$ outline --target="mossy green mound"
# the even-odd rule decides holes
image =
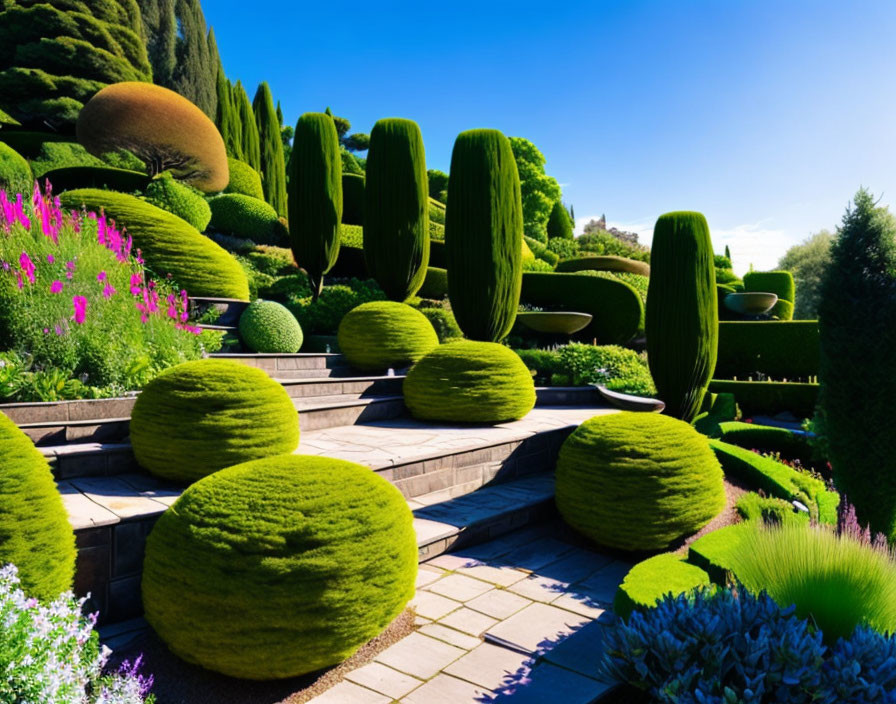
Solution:
[[[642,413],[623,412],[592,417],[574,431],[561,448],[556,471],[556,503],[564,520],[583,535],[604,546],[627,550],[663,550],[678,539],[695,533],[724,508],[725,498],[721,469],[706,439],[687,423],[666,416]]]
[[[11,200],[15,200],[15,194],[21,193],[27,196],[31,193],[33,185],[31,168],[25,158],[5,143],[0,142],[0,190],[6,191]]]
[[[404,368],[415,363],[438,346],[439,340],[435,330],[427,318],[417,310],[405,304],[389,301],[375,301],[359,305],[343,317],[338,329],[338,341],[340,349],[351,366],[362,371],[381,371],[390,368]]]
[[[178,181],[168,175],[164,175],[155,179],[146,187],[145,196],[147,202],[176,215],[190,224],[200,232],[204,231],[208,226],[212,216],[210,206],[199,190]]]
[[[288,241],[288,232],[273,207],[262,200],[242,194],[222,194],[210,200],[211,214],[211,226],[219,232],[251,240],[259,244],[282,245]]]
[[[733,569],[733,558],[742,547],[745,539],[757,526],[751,521],[727,526],[702,536],[689,547],[688,561],[706,571],[712,581],[724,587],[728,581]]]
[[[290,311],[284,306],[276,302],[258,299],[248,306],[239,318],[239,332],[243,342],[254,352],[269,353],[295,353],[301,348],[303,340],[303,332],[298,322]]]
[[[417,563],[417,548],[411,513],[399,491],[366,467],[331,458],[290,455],[254,461],[225,469],[192,485],[158,521],[147,542],[142,588],[146,618],[170,649],[184,660],[230,676],[260,680],[297,676],[339,663],[380,632],[403,610],[413,595]]]
[[[133,240],[135,249],[141,249],[146,261],[156,274],[170,274],[192,296],[204,296],[249,300],[248,280],[238,262],[225,250],[204,236],[182,219],[137,197],[126,194],[94,189],[80,189],[66,192],[59,197],[64,208],[77,209],[83,207],[96,212],[102,210],[120,226],[126,227]]]
[[[139,464],[158,477],[180,482],[192,482],[225,467],[255,459],[294,451],[298,447],[299,433],[298,414],[287,392],[263,371],[228,360],[205,359],[180,364],[165,371],[144,387],[133,408],[130,426],[131,443]]]
[[[495,343],[461,340],[441,345],[420,360],[408,373],[403,386],[406,405],[415,417],[426,420],[488,423],[514,420],[524,417],[535,405],[535,391],[532,377],[522,360],[511,349]]]
[[[4,414],[0,412],[0,565],[11,563],[17,566],[24,590],[28,596],[44,600],[52,599],[71,588],[75,564],[75,541],[72,529],[46,459],[34,446],[29,438]]]
[[[59,194],[66,191],[87,188],[96,188],[126,193],[144,191],[150,183],[151,179],[145,173],[121,168],[83,165],[85,166],[67,166],[48,170],[41,174],[38,180],[42,185],[45,180],[50,182],[54,193]]]
[[[626,575],[615,596],[613,604],[614,613],[619,617],[627,620],[635,610],[644,610],[654,607],[667,593],[676,596],[710,584],[709,575],[701,568],[689,563],[675,553],[665,553],[650,558],[635,565]]]
[[[264,201],[264,196],[261,178],[259,173],[244,161],[228,157],[227,161],[229,169],[229,183],[223,192],[227,193],[242,194],[260,200]]]

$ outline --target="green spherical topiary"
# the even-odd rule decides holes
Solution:
[[[439,343],[438,337],[431,323],[421,312],[405,304],[388,301],[375,301],[362,304],[350,311],[341,321],[338,330],[338,340],[340,349],[351,366],[364,371],[377,371],[389,368],[402,368],[413,364],[437,347]]]
[[[274,381],[264,371],[229,360],[205,359],[184,363],[168,369],[146,385],[138,397],[131,415],[130,436],[135,456],[140,465],[158,477],[181,482],[192,482],[225,467],[267,456],[292,452],[298,447],[299,433],[298,415],[291,399],[281,385]]]
[[[5,414],[0,413],[0,565],[11,563],[17,566],[24,590],[29,596],[43,600],[50,600],[71,588],[75,565],[75,544],[74,535],[59,493],[56,487],[47,461],[30,440]]]
[[[3,142],[0,142],[0,190],[6,191],[7,195],[11,200],[15,200],[15,194],[21,193],[27,195],[31,193],[33,186],[32,172],[28,162],[20,154]]]
[[[250,304],[241,315],[239,321],[239,332],[243,342],[254,352],[291,354],[300,350],[303,340],[303,332],[297,320],[286,307],[276,302],[259,299]]]
[[[201,232],[205,230],[211,219],[212,213],[209,205],[199,190],[173,179],[168,173],[151,181],[145,190],[144,197],[148,202],[181,218]]]
[[[227,161],[229,169],[229,182],[227,186],[224,190],[225,193],[242,194],[260,200],[264,201],[264,193],[261,178],[258,172],[245,162],[234,158],[228,157]]]
[[[415,417],[426,420],[487,423],[514,420],[524,417],[535,405],[535,391],[532,376],[518,355],[507,347],[494,343],[462,340],[441,345],[422,359],[410,370],[403,384],[406,405]]]
[[[227,468],[192,485],[158,521],[147,542],[142,588],[146,618],[173,652],[188,662],[234,677],[259,680],[297,676],[341,662],[385,628],[402,610],[413,595],[418,555],[411,513],[399,490],[367,468],[343,460],[289,454]]]
[[[279,245],[286,244],[288,240],[288,232],[273,207],[263,201],[250,196],[239,194],[223,194],[212,198],[209,202],[211,210],[211,225],[213,229],[223,233],[252,240],[258,244]]]
[[[594,417],[582,424],[566,441],[560,451],[556,473],[556,502],[563,519],[575,529],[598,544],[625,550],[662,550],[679,538],[695,533],[723,509],[726,501],[720,465],[706,439],[686,423],[667,416],[643,413],[623,412]]]

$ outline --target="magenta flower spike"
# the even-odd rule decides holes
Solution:
[[[74,310],[73,321],[78,324],[83,324],[86,317],[86,311],[88,303],[87,299],[82,296],[73,296],[72,301]]]
[[[60,293],[63,289],[63,283],[59,280],[54,280],[50,287],[50,292],[54,294]]]
[[[19,262],[25,276],[32,285],[35,281],[35,275],[34,277],[35,268],[33,263],[29,256],[26,252],[22,252],[20,256]]]

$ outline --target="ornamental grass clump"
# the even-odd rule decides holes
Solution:
[[[68,212],[62,209],[58,200],[36,188],[31,199],[0,193],[0,338],[6,347],[28,359],[34,371],[56,370],[112,393],[138,388],[168,366],[199,357],[208,350],[214,351],[220,344],[216,335],[202,332],[189,323],[187,292],[149,277],[139,249],[134,248],[130,234],[100,211]]]
[[[408,305],[391,301],[377,301],[363,304],[353,309],[342,319],[338,331],[338,340],[340,349],[351,366],[362,371],[381,371],[391,368],[405,368],[415,363],[438,346],[439,340],[435,330],[429,321],[422,313]]]
[[[417,563],[417,548],[411,512],[399,490],[368,468],[342,460],[316,456],[287,455],[250,462],[222,470],[192,485],[159,520],[148,539],[141,591],[147,619],[172,652],[187,661],[233,677],[266,680],[297,676],[339,663],[385,629],[413,597]]]
[[[112,651],[99,644],[98,635],[93,629],[97,615],[81,616],[85,599],[76,600],[68,593],[55,597],[52,602],[42,605],[24,591],[15,566],[10,564],[0,569],[0,650],[0,701],[4,702],[52,704],[150,704],[156,700],[150,693],[154,678],[139,674],[140,658],[132,664],[126,661],[114,674],[102,674]]]
[[[849,637],[857,626],[866,626],[885,634],[896,633],[896,564],[889,550],[863,544],[848,534],[839,535],[828,529],[800,524],[787,523],[752,532],[744,537],[741,549],[731,557],[731,566],[739,581],[753,592],[765,591],[784,608],[794,605],[798,616],[809,619],[824,633],[825,643],[834,643],[836,639]]]

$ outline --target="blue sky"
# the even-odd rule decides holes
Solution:
[[[448,170],[454,137],[466,128],[491,127],[532,140],[547,157],[547,171],[563,185],[564,201],[574,204],[579,225],[604,212],[610,224],[638,231],[648,242],[657,216],[670,210],[693,209],[706,213],[718,252],[730,245],[737,270],[771,268],[786,248],[822,228],[833,228],[860,184],[892,203],[896,188],[896,1],[638,0],[611,2],[362,2],[315,3],[280,0],[205,0],[206,20],[214,27],[228,77],[242,80],[251,94],[260,80],[267,80],[291,124],[304,112],[331,109],[352,121],[354,130],[368,132],[378,118],[396,116],[415,119],[422,128],[429,167]]]

